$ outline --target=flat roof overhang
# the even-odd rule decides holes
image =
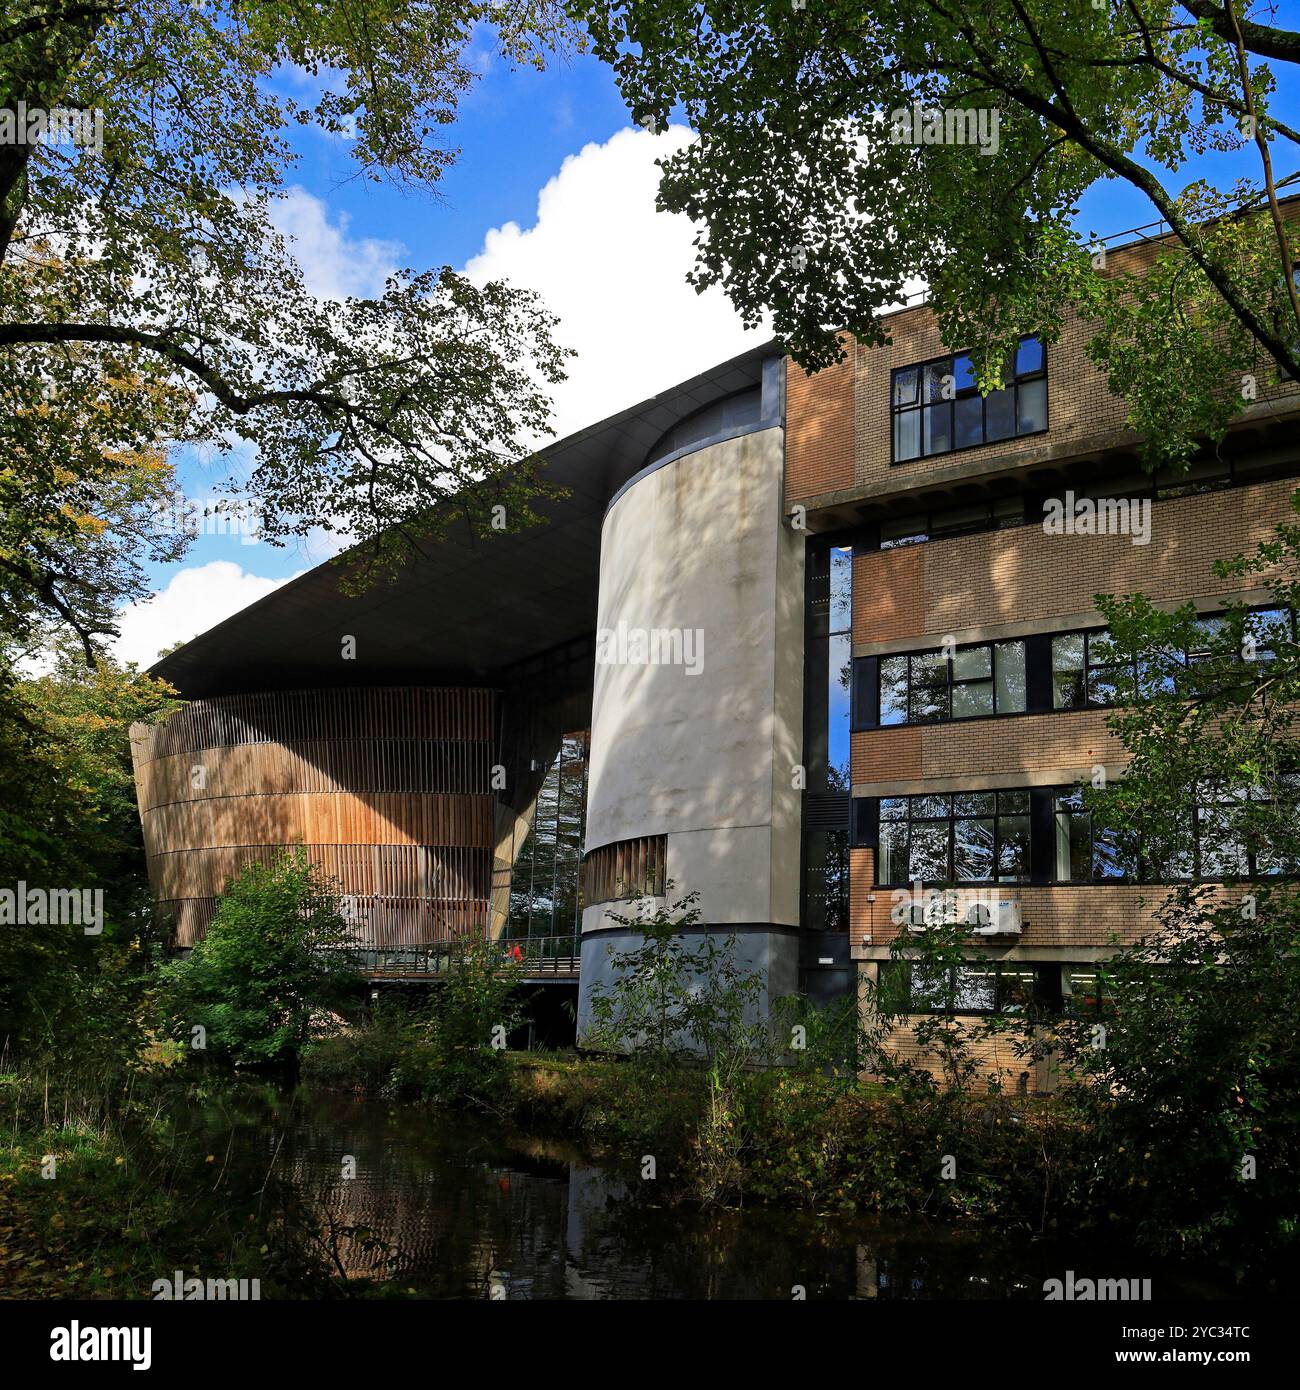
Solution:
[[[342,566],[326,561],[155,662],[149,669],[189,699],[256,691],[334,685],[493,684],[509,669],[537,655],[592,636],[596,624],[601,524],[608,501],[644,464],[649,451],[673,425],[707,405],[762,383],[763,362],[778,350],[768,342],[541,450],[544,476],[568,491],[565,497],[534,504],[542,521],[519,532],[475,537],[464,523],[454,523],[390,582],[379,582],[355,598],[339,591]],[[344,636],[356,638],[356,659],[342,659]]]

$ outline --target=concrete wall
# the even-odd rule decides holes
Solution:
[[[802,747],[803,614],[803,536],[781,523],[783,431],[773,427],[697,449],[640,479],[614,502],[603,525],[586,849],[648,835],[665,835],[671,898],[698,891],[703,921],[718,928],[743,927],[755,962],[776,971],[784,993],[796,987],[797,935],[768,927],[797,927],[799,919],[800,794],[791,781]],[[620,630],[673,629],[696,632],[698,672],[683,664],[642,664],[601,643],[602,633]],[[607,945],[618,936],[585,937],[610,926],[609,905],[595,904],[585,910],[580,1028],[592,984],[607,971]]]

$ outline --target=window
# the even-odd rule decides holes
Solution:
[[[1087,1017],[1100,1015],[1102,1007],[1102,995],[1100,973],[1096,967],[1063,967],[1064,1009],[1066,1013],[1076,1017]]]
[[[1040,432],[1047,429],[1046,353],[1038,336],[1022,337],[1013,359],[1002,370],[1003,387],[985,397],[978,391],[971,354],[961,353],[893,371],[891,378],[891,407],[893,426],[893,461],[897,463]]]
[[[1280,838],[1290,838],[1295,821],[1300,780],[1295,774],[1283,774],[1271,790],[1265,787],[1235,788],[1201,786],[1196,789],[1196,803],[1193,813],[1193,836],[1196,877],[1203,881],[1265,877],[1285,872],[1294,874],[1298,865],[1279,858],[1275,851],[1260,848]]]
[[[881,799],[877,881],[882,884],[931,883],[1024,882],[1030,873],[1030,826],[1028,790],[923,795]]]
[[[848,831],[815,829],[806,832],[805,851],[805,901],[803,925],[811,930],[844,932],[848,930],[849,880]]]
[[[881,726],[941,721],[1024,712],[1026,707],[1025,646],[1022,640],[957,648],[949,658],[942,650],[881,658],[879,670]]]
[[[818,792],[846,792],[849,788],[852,651],[852,580],[853,554],[851,545],[821,542],[810,545],[807,584],[805,748],[808,756],[809,789]]]
[[[880,549],[889,549],[930,540],[1022,526],[1025,522],[1023,497],[1012,496],[984,503],[913,514],[887,519],[880,523]]]
[[[1062,882],[1084,882],[1125,878],[1125,871],[1120,850],[1113,836],[1094,826],[1092,812],[1085,806],[1081,790],[1075,789],[1059,791],[1055,799],[1056,856],[1055,879]]]
[[[1297,867],[1259,850],[1258,845],[1276,842],[1294,824],[1300,781],[1294,774],[1283,774],[1273,789],[1198,786],[1184,813],[1169,826],[1169,835],[1124,843],[1114,832],[1101,830],[1085,803],[1080,789],[1058,789],[1055,798],[1056,857],[1055,880],[1065,882],[1118,881],[1135,876],[1141,882],[1167,882],[1192,879],[1205,882],[1262,877],[1293,871]]]
[[[1140,660],[1121,654],[1106,628],[1062,634],[1052,638],[1052,668],[1053,708],[1060,709],[1112,706],[1134,696],[1173,690],[1178,668],[1213,658],[1231,629],[1227,615],[1205,615],[1194,620],[1193,629],[1199,635],[1186,650],[1166,650]],[[1244,616],[1243,657],[1247,640],[1253,660],[1275,660],[1277,641],[1294,639],[1293,615],[1285,608],[1251,610]]]
[[[582,731],[564,735],[538,791],[530,825],[515,853],[510,882],[508,937],[571,935],[580,931],[583,902],[581,890],[581,863],[585,824],[589,733]]]
[[[1060,1004],[1059,967],[1051,965],[1041,967],[977,962],[958,966],[927,967],[919,962],[893,960],[881,963],[880,982],[883,1007],[915,1013],[1004,1014],[1023,1013],[1033,1009],[1054,1011]]]

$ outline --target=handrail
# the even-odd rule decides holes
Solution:
[[[462,941],[444,940],[402,947],[365,949],[362,953],[364,973],[371,976],[397,975],[404,976],[436,976],[449,971],[463,948]],[[580,967],[580,941],[578,935],[502,938],[490,943],[498,949],[503,966],[514,964],[531,973],[576,974]]]

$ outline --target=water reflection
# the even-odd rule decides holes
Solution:
[[[377,1280],[397,1292],[432,1298],[586,1299],[854,1299],[1041,1299],[1044,1280],[1071,1269],[1115,1276],[1131,1274],[1132,1254],[1050,1246],[1021,1237],[850,1217],[753,1208],[735,1212],[703,1212],[662,1205],[653,1184],[596,1166],[569,1146],[532,1137],[504,1135],[499,1125],[408,1107],[299,1091],[288,1097],[262,1092],[236,1106],[227,1101],[192,1121],[208,1142],[228,1146],[231,1181],[264,1182],[270,1164],[315,1221],[336,1272],[351,1280]],[[1175,1269],[1155,1281],[1156,1296],[1222,1296],[1225,1290],[1191,1284]]]

